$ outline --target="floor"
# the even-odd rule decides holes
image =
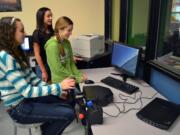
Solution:
[[[14,135],[13,132],[14,130],[11,119],[10,118],[6,112],[5,113],[5,109],[1,103],[0,104],[0,135]],[[81,124],[76,122],[76,120],[64,131],[63,135],[82,135],[86,134],[84,132],[84,128]],[[28,132],[28,130],[26,129],[18,128],[18,134],[16,135],[29,135]],[[31,134],[35,135],[37,135],[33,132],[35,131],[31,131],[34,133]]]

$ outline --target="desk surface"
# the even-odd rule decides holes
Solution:
[[[179,135],[180,133],[180,116],[174,123],[169,130],[162,130],[152,126],[140,120],[136,117],[136,112],[137,114],[138,110],[133,110],[129,112],[124,114],[120,114],[119,117],[114,118],[106,115],[107,114],[103,114],[104,119],[104,123],[101,125],[92,125],[92,129],[93,135],[145,135]],[[114,94],[114,100],[115,102],[119,101],[123,101],[118,97],[119,92],[120,93],[127,96],[127,94],[115,89],[100,82],[100,80],[108,76],[111,76],[115,78],[121,79],[121,77],[112,75],[109,73],[117,73],[117,72],[114,68],[110,67],[111,68],[102,68],[90,69],[82,70],[82,72],[86,73],[88,77],[88,79],[92,80],[96,82],[96,83],[92,85],[99,85],[103,86],[108,87],[111,89]],[[128,79],[127,82],[134,85],[139,87],[142,92],[142,96],[145,97],[152,97],[156,92],[153,88],[146,83],[142,81],[140,81]],[[117,108],[112,104],[111,104],[106,107],[103,108],[103,112],[104,111],[112,115],[116,115],[118,112]],[[133,107],[138,109],[141,105],[139,100],[136,104],[130,105],[126,105],[126,110]],[[143,106],[144,106],[151,101],[153,100],[151,99],[143,99]],[[122,104],[116,104],[120,107],[121,111],[123,108]],[[159,94],[158,93],[155,97],[165,98],[163,97]],[[136,94],[137,98],[140,96],[140,92]],[[81,88],[86,84],[80,84]],[[133,101],[129,97],[128,101]],[[134,95],[133,93],[132,98]]]

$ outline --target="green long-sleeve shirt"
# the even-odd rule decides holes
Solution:
[[[54,37],[52,37],[46,42],[45,47],[47,57],[47,61],[50,68],[51,72],[52,81],[53,83],[60,82],[64,79],[68,77],[75,77],[77,82],[81,82],[83,78],[82,74],[77,68],[75,64],[73,59],[73,55],[71,45],[69,41],[68,40],[64,40],[62,43],[58,43],[57,39]],[[62,55],[60,53],[60,46],[64,47],[65,52],[65,56],[63,58]]]

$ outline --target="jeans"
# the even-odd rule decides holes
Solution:
[[[42,79],[42,72],[39,65],[38,64],[35,68],[36,76],[37,74],[38,78]],[[51,79],[51,74],[49,66],[46,64],[45,66],[47,74],[48,74],[48,80],[46,81],[50,81]]]
[[[66,127],[74,120],[75,116],[75,114],[72,106],[68,105],[70,104],[65,101],[58,98],[60,97],[52,96],[44,96],[46,97],[41,97],[29,99],[25,99],[18,105],[14,108],[12,109],[8,112],[11,117],[15,122],[24,124],[41,123],[45,123],[41,126],[42,134],[43,135],[61,135]]]

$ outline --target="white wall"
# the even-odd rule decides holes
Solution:
[[[36,25],[36,19],[35,21],[36,11],[41,7],[46,6],[52,9],[53,14],[54,18],[53,23],[54,21],[54,24],[58,17],[63,16],[67,16],[71,18],[73,20],[74,24],[73,36],[84,34],[96,33],[97,34],[104,34],[104,0],[21,0],[22,8],[22,12],[0,12],[0,17],[7,16],[14,16],[20,18],[24,24],[26,33],[29,35],[31,35]]]

